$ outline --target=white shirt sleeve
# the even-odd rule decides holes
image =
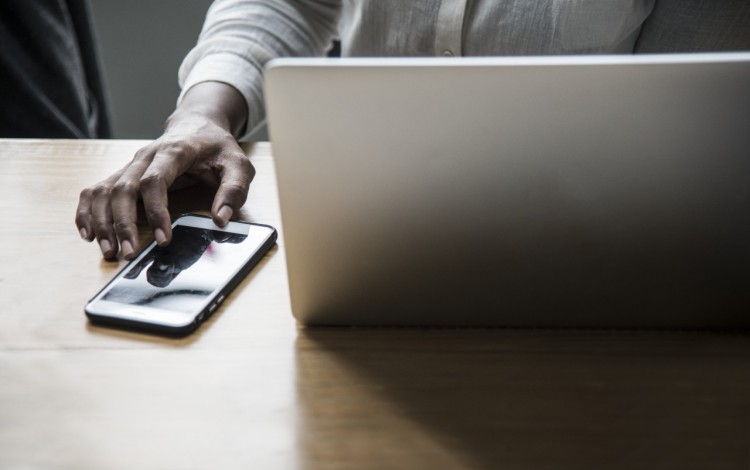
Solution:
[[[265,114],[263,102],[262,73],[264,65],[272,58],[287,56],[319,56],[324,55],[337,33],[342,0],[216,0],[210,7],[197,44],[184,59],[179,70],[179,82],[182,89],[178,102],[191,87],[201,82],[216,81],[231,85],[244,96],[248,110],[247,130],[251,129],[263,120]]]

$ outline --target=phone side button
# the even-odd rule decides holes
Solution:
[[[218,297],[216,301],[216,305],[220,304],[225,298],[225,295],[222,295]]]
[[[216,303],[215,303],[209,307],[209,313],[211,313],[217,308],[218,304]]]

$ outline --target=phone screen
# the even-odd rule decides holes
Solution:
[[[270,238],[275,239],[275,231],[271,227],[241,223],[230,223],[232,230],[218,229],[207,219],[191,217],[191,223],[199,226],[175,224],[172,229],[172,241],[165,247],[154,245],[131,262],[91,303],[86,310],[90,313],[126,319],[138,314],[137,321],[161,323],[165,322],[172,325],[186,324],[207,307],[217,294],[263,247],[267,247]]]
[[[150,307],[178,312],[191,313],[200,309],[210,295],[239,268],[247,253],[247,235],[223,232],[202,228],[182,226],[176,226],[173,230],[173,241],[166,247],[157,246],[135,264],[103,295],[102,299],[113,302]]]

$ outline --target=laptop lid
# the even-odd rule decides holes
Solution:
[[[439,59],[283,59],[272,62],[266,70],[266,100],[278,181],[293,314],[308,325],[389,325],[647,327],[730,327],[750,325],[750,74],[750,53],[730,54]]]

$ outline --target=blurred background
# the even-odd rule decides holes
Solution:
[[[91,0],[95,27],[104,74],[105,92],[109,100],[113,134],[114,138],[154,139],[161,134],[164,121],[174,108],[179,92],[177,72],[183,58],[196,42],[211,0]]]

